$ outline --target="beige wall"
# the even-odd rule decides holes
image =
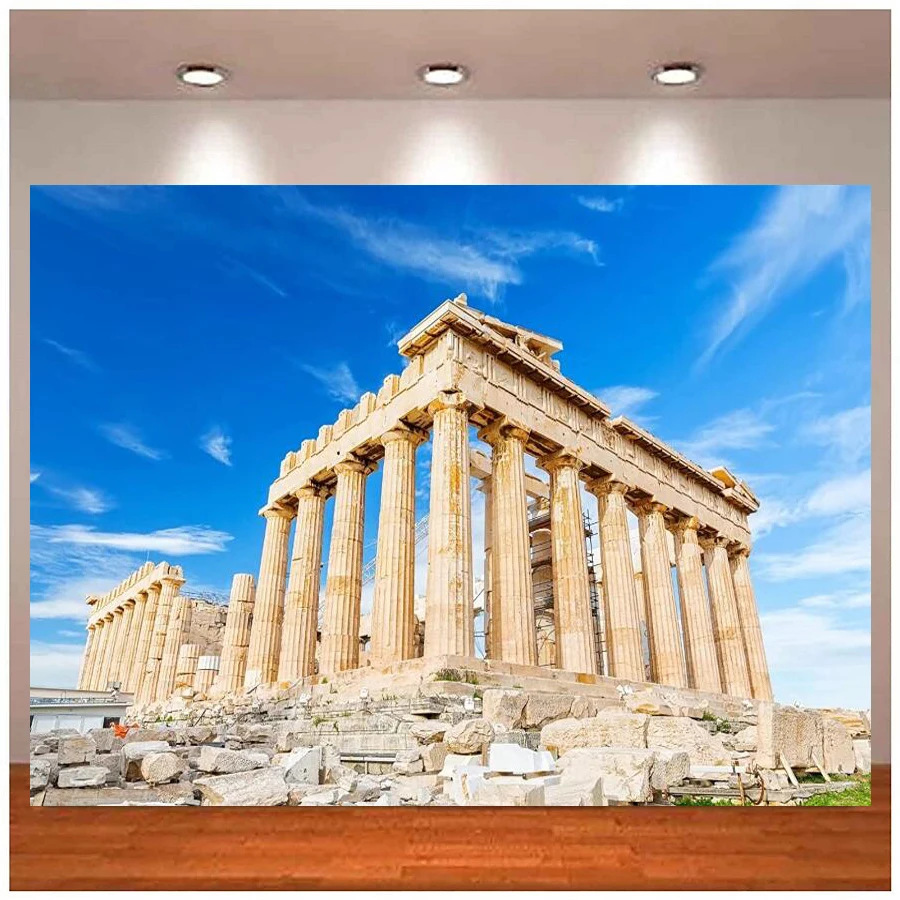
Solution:
[[[889,762],[889,101],[739,101],[711,100],[607,101],[433,101],[200,102],[17,102],[12,104],[11,263],[11,419],[11,755],[16,762],[27,759],[28,619],[29,316],[28,301],[28,186],[32,183],[859,183],[873,186],[873,582],[872,587],[874,760]]]

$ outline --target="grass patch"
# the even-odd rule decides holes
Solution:
[[[696,796],[685,795],[674,798],[674,806],[695,807],[705,807],[728,806],[740,805],[738,800],[734,798],[722,797]]]
[[[866,806],[871,805],[871,775],[849,776],[848,780],[856,782],[855,786],[844,791],[828,792],[815,795],[804,802],[803,806]]]
[[[436,671],[433,678],[434,681],[438,681],[464,683],[475,685],[479,684],[479,680],[475,674],[471,672],[461,672],[460,670],[448,668],[443,668]]]

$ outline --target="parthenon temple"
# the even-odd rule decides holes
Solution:
[[[118,681],[143,704],[167,696],[188,682],[212,695],[272,685],[311,685],[361,670],[387,674],[409,670],[418,660],[475,659],[512,666],[525,673],[569,672],[583,682],[653,683],[740,698],[771,699],[771,686],[749,564],[751,537],[748,518],[760,505],[747,486],[722,467],[708,472],[623,415],[612,418],[604,401],[565,377],[556,358],[561,342],[477,311],[461,296],[444,302],[398,341],[406,367],[285,456],[260,514],[265,523],[259,576],[235,575],[228,614],[214,648],[199,648],[189,638],[191,603],[178,592],[184,580],[180,566],[148,564],[106,597],[88,599],[92,606],[81,684],[94,688]],[[364,542],[366,483],[380,467],[381,483],[375,561],[367,568]],[[417,480],[430,440],[429,511],[416,521]],[[473,547],[472,479],[484,498],[484,546]],[[427,548],[427,577],[417,616],[416,547]],[[323,560],[326,507],[333,502],[327,560]],[[475,554],[483,554],[483,588],[475,591]],[[363,587],[372,578],[371,611],[363,616]],[[639,549],[629,527],[636,517]]]

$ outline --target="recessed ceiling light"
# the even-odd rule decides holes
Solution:
[[[442,63],[423,66],[418,73],[421,80],[430,85],[445,87],[457,85],[467,80],[469,76],[468,70],[462,65],[447,63]]]
[[[699,81],[703,73],[703,68],[699,64],[684,62],[662,64],[651,71],[651,76],[656,83],[667,87],[691,85]]]
[[[211,88],[223,83],[229,76],[229,72],[225,69],[216,65],[202,64],[186,64],[179,67],[176,72],[177,78],[183,83],[195,87]]]

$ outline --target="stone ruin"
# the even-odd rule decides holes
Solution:
[[[473,310],[462,295],[438,307],[398,342],[407,367],[285,457],[261,513],[266,523],[259,577],[235,575],[227,611],[204,611],[181,593],[181,567],[148,563],[106,596],[87,598],[92,608],[80,686],[102,688],[113,681],[135,696],[127,737],[41,739],[36,795],[57,804],[73,779],[88,778],[96,802],[275,803],[473,803],[487,805],[649,803],[700,790],[790,802],[815,788],[797,783],[795,770],[841,776],[868,767],[868,719],[856,712],[800,710],[774,703],[748,560],[752,543],[748,518],[759,506],[749,487],[724,468],[707,472],[623,416],[611,419],[603,401],[564,377],[555,358],[560,342]],[[382,486],[371,615],[361,617],[365,484],[380,465]],[[474,602],[470,479],[485,495],[484,590]],[[431,435],[430,502],[426,528],[415,517],[416,451]],[[428,570],[423,616],[417,616],[414,577],[416,544],[427,540]],[[596,499],[600,559],[595,563],[582,502],[582,486]],[[320,610],[324,509],[333,496],[332,530]],[[69,773],[62,748],[84,740],[84,776]],[[630,510],[639,522],[640,572],[635,571],[627,515]],[[58,742],[59,761],[44,781],[42,756],[51,756]],[[476,655],[476,617],[484,623],[484,658]],[[490,457],[470,447],[471,427],[491,450]],[[525,471],[525,455],[533,456],[548,482]]]

